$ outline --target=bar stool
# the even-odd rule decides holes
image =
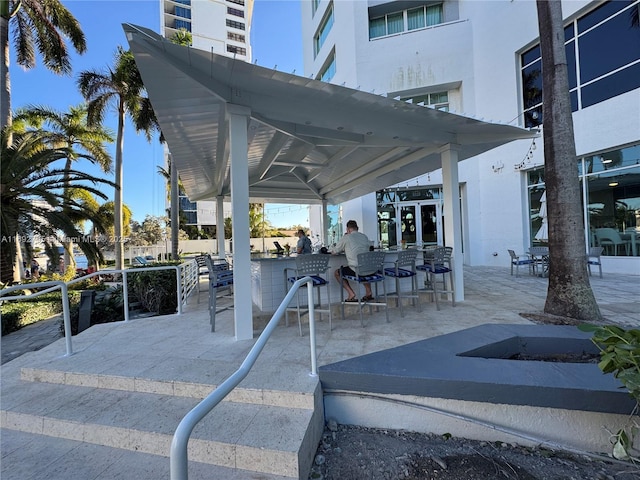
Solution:
[[[218,312],[217,307],[217,295],[220,290],[227,290],[232,294],[233,286],[233,271],[227,262],[223,260],[214,261],[208,256],[206,260],[209,277],[209,312],[210,316],[211,332],[215,332],[215,317]],[[221,309],[223,311],[234,307],[232,306]]]
[[[440,310],[438,295],[443,294],[451,294],[452,300],[452,306],[455,306],[455,297],[453,271],[451,263],[452,247],[437,247],[424,252],[423,256],[424,264],[416,266],[416,269],[425,272],[425,287],[424,291],[431,293],[436,303],[437,310]],[[443,287],[442,290],[438,290],[438,279],[437,275],[442,275],[441,283]],[[446,275],[449,274],[449,281],[450,285],[448,290],[446,284]]]
[[[357,259],[358,263],[358,267],[356,267],[354,276],[342,274],[342,266],[340,270],[341,300],[342,310],[342,318],[344,321],[345,315],[345,304],[347,304],[355,306],[355,302],[346,302],[344,298],[344,288],[342,288],[342,281],[347,280],[355,282],[358,284],[367,283],[371,283],[375,284],[375,296],[373,301],[363,301],[359,294],[357,294],[357,302],[359,309],[361,324],[364,328],[364,324],[362,311],[365,306],[369,306],[369,314],[374,306],[379,310],[382,305],[385,309],[386,321],[389,322],[389,318],[387,304],[387,295],[384,282],[384,263],[385,253],[380,251],[370,251],[364,253],[358,254]],[[381,283],[385,302],[375,301],[379,295],[377,285]]]
[[[329,282],[325,275],[329,267],[330,255],[320,254],[305,254],[295,257],[296,264],[296,268],[285,268],[284,271],[287,288],[287,292],[296,281],[307,276],[311,277],[313,281],[313,288],[317,295],[317,307],[314,312],[329,314],[330,332],[332,328],[332,317]],[[288,326],[288,317],[289,311],[297,311],[300,335],[302,337],[301,316],[309,312],[309,306],[305,309],[301,309],[300,300],[300,289],[308,286],[305,284],[300,287],[296,296],[297,302],[296,308],[286,308],[285,313],[285,325]],[[327,299],[326,308],[322,308],[321,291],[321,287],[325,287]],[[294,272],[293,276],[289,276],[289,272]]]
[[[198,290],[197,301],[198,305],[200,301],[200,277],[208,275],[207,263],[206,259],[211,257],[207,254],[205,255],[199,255],[194,258],[196,262],[198,267],[197,278],[198,285],[197,286]]]
[[[413,249],[399,250],[397,259],[394,263],[394,267],[388,267],[384,269],[384,275],[395,279],[395,284],[396,288],[395,293],[387,295],[396,297],[398,305],[400,309],[401,317],[404,317],[402,302],[403,297],[412,299],[412,305],[416,305],[419,313],[421,310],[419,299],[416,264],[417,250]],[[411,288],[410,292],[401,292],[401,278],[408,278],[411,282]]]

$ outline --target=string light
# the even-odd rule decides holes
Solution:
[[[515,170],[521,170],[530,166],[533,166],[532,159],[533,161],[533,151],[537,150],[536,149],[536,146],[535,139],[533,139],[527,153],[522,161],[518,164],[514,165]]]

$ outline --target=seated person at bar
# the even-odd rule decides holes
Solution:
[[[299,239],[297,243],[297,247],[296,250],[297,254],[308,254],[312,253],[311,241],[306,235],[303,229],[299,229],[296,234]]]
[[[331,250],[331,254],[345,253],[348,265],[335,270],[334,275],[337,281],[341,282],[341,268],[343,275],[347,275],[356,276],[355,269],[357,266],[357,258],[358,254],[370,251],[370,241],[366,235],[358,231],[358,226],[356,220],[349,220],[346,225],[346,233],[342,238]],[[346,279],[342,281],[342,286],[348,292],[347,302],[358,302],[356,294]],[[364,283],[366,294],[361,301],[372,301],[373,297],[370,283]]]

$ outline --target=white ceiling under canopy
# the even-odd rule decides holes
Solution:
[[[514,140],[535,137],[538,133],[508,125],[490,123],[349,88],[281,72],[208,52],[173,44],[147,28],[124,24],[124,30],[186,193],[192,202],[230,195],[229,103],[245,107],[250,111],[248,130],[249,193],[251,200],[284,203],[320,203],[337,204],[441,168],[441,150],[449,147],[457,149],[459,162]]]

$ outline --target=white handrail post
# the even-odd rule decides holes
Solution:
[[[179,265],[175,267],[176,269],[177,291],[177,301],[178,315],[182,315],[182,307],[183,297],[182,293],[181,270],[181,266]]]
[[[69,356],[73,355],[71,326],[69,302],[67,285],[63,282],[60,283],[62,300],[63,316],[65,334],[66,354],[65,356]]]
[[[316,348],[315,325],[315,314],[314,289],[313,280],[309,279],[307,282],[308,304],[309,310],[310,343],[311,363],[311,371],[310,376],[317,377],[317,363]]]
[[[129,308],[128,291],[127,270],[121,270],[123,278],[123,299],[124,317],[124,321],[127,322],[129,321]]]

